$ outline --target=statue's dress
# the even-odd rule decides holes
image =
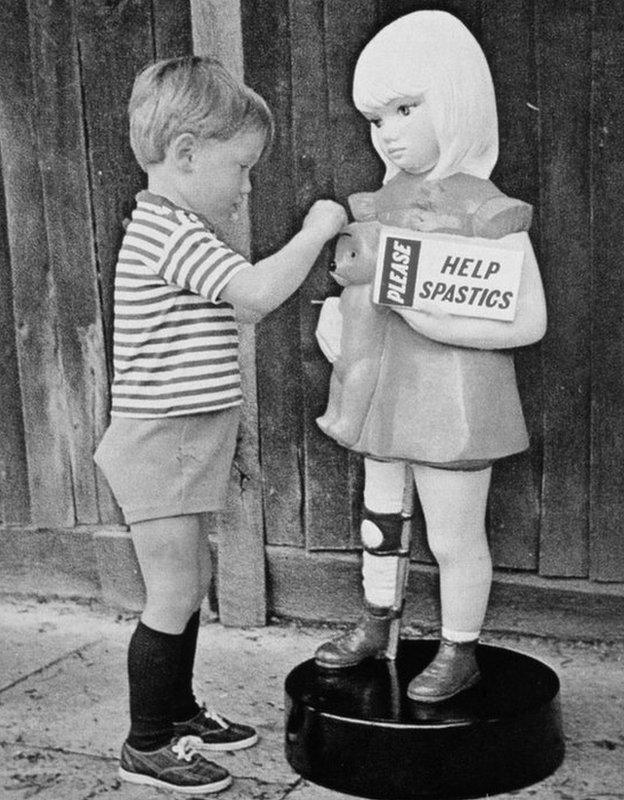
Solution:
[[[349,353],[342,353],[334,366],[326,413],[317,422],[326,434],[348,448],[375,458],[445,464],[497,459],[527,449],[528,438],[518,393],[512,353],[502,350],[484,350],[447,345],[429,339],[414,331],[398,314],[388,308],[374,307],[375,321],[371,331],[370,350],[375,353],[373,368],[353,372],[359,376],[355,381],[336,377],[350,374]],[[377,220],[385,224],[420,230],[495,238],[529,228],[532,207],[503,195],[491,182],[463,174],[437,181],[415,181],[400,174],[376,193],[351,196],[351,208],[357,220]],[[353,402],[342,394],[348,391],[370,398],[369,403]],[[371,303],[361,291],[362,314],[371,315]],[[348,337],[349,317],[343,320],[343,340]],[[355,408],[357,418],[341,419],[341,414],[352,414]],[[344,439],[344,430],[350,430],[348,441]],[[358,313],[351,303],[349,314]]]

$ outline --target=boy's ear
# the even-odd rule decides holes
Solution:
[[[190,171],[192,168],[193,157],[197,147],[197,139],[194,134],[187,132],[181,134],[171,142],[169,151],[174,164],[183,171]]]

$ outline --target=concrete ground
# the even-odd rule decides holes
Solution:
[[[101,606],[0,597],[0,746],[3,756],[0,768],[0,797],[4,800],[89,800],[100,797],[118,800],[152,800],[184,797],[174,793],[121,783],[116,775],[118,749],[127,729],[125,670],[126,646],[136,621]],[[200,631],[196,693],[227,716],[256,724],[262,737],[258,746],[236,754],[223,754],[216,758],[236,776],[232,788],[220,796],[233,800],[346,800],[347,796],[310,784],[292,771],[283,757],[283,677],[292,667],[310,656],[317,644],[327,637],[327,631],[290,624],[250,630],[227,629],[214,622],[205,622]],[[624,797],[624,642],[588,643],[491,634],[484,640],[533,654],[552,666],[560,676],[567,754],[559,771],[540,783],[511,794],[497,795],[502,800],[611,800]]]

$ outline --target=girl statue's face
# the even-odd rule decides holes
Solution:
[[[422,96],[401,97],[382,106],[366,110],[364,115],[378,130],[378,141],[385,157],[401,170],[413,174],[427,173],[436,166],[440,153],[439,146],[427,102]]]

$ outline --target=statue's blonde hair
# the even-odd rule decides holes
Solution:
[[[465,172],[483,178],[488,178],[498,158],[498,129],[494,89],[488,64],[476,39],[456,17],[441,11],[417,11],[399,18],[381,30],[364,48],[356,64],[353,83],[353,100],[359,111],[367,113],[399,98],[423,95],[430,111],[440,150],[440,158],[427,179],[439,179],[458,172]],[[371,127],[371,137],[387,168],[386,181],[400,170],[381,155],[377,128]]]

